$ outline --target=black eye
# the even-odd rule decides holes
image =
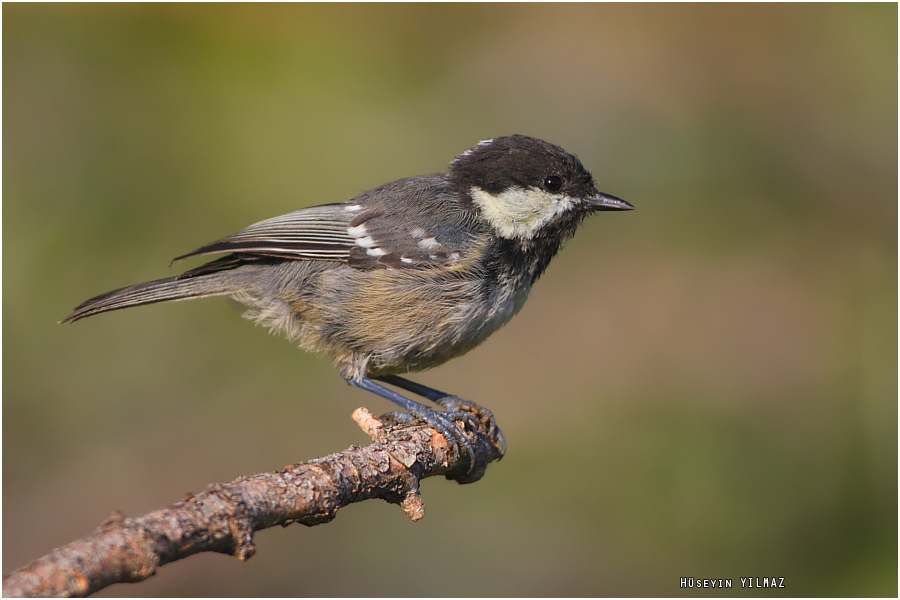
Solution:
[[[543,181],[543,185],[545,189],[551,192],[556,192],[560,190],[562,186],[562,178],[556,175],[549,175],[544,177]]]

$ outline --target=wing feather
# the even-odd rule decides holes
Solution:
[[[242,252],[281,256],[288,258],[347,261],[355,242],[348,232],[348,224],[354,215],[346,209],[346,204],[328,204],[302,209],[256,223],[237,233],[203,246],[189,253],[176,257],[172,262],[193,256],[229,252]]]
[[[459,197],[441,174],[399,180],[361,194],[343,203],[322,205],[302,209],[253,224],[239,232],[211,243],[178,257],[174,261],[193,256],[228,252],[239,253],[242,261],[254,256],[272,256],[286,259],[339,261],[359,269],[427,269],[439,267],[451,268],[468,260],[467,251],[480,252],[480,246],[472,243],[483,232],[471,213],[459,204]]]

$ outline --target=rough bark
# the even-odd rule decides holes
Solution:
[[[141,581],[153,575],[159,566],[206,550],[231,554],[244,561],[254,554],[253,532],[270,527],[298,523],[310,526],[332,521],[341,506],[377,497],[400,506],[413,521],[424,517],[424,508],[419,491],[419,480],[440,474],[464,484],[481,478],[490,462],[502,457],[502,434],[480,415],[458,422],[474,450],[474,462],[443,436],[405,415],[393,413],[377,418],[361,407],[352,417],[375,442],[367,447],[353,446],[342,452],[269,472],[239,478],[228,484],[212,484],[203,492],[172,505],[137,518],[127,518],[117,511],[92,534],[61,547],[3,578],[3,596],[86,596],[114,583]]]

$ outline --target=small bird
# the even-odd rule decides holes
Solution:
[[[472,449],[453,420],[470,418],[463,409],[485,416],[496,433],[501,456],[506,446],[490,412],[473,403],[404,379],[400,374],[428,369],[471,350],[520,311],[531,289],[557,251],[587,215],[597,211],[634,209],[628,202],[596,190],[592,177],[577,157],[558,146],[533,137],[514,135],[485,140],[453,159],[446,173],[404,178],[367,191],[345,202],[309,207],[263,221],[174,259],[221,253],[228,254],[173,277],[137,284],[96,296],[79,305],[63,322],[72,322],[98,313],[158,302],[227,295],[250,308],[244,315],[299,344],[300,348],[329,355],[346,383],[376,393],[426,421],[472,456]],[[384,382],[432,401],[445,409],[438,412],[384,386]]]

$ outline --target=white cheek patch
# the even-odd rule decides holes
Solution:
[[[474,186],[470,190],[471,196],[480,209],[483,216],[494,228],[501,237],[526,239],[530,238],[544,225],[556,216],[570,210],[578,201],[562,194],[555,194],[536,188],[510,188],[498,194],[492,194]]]

